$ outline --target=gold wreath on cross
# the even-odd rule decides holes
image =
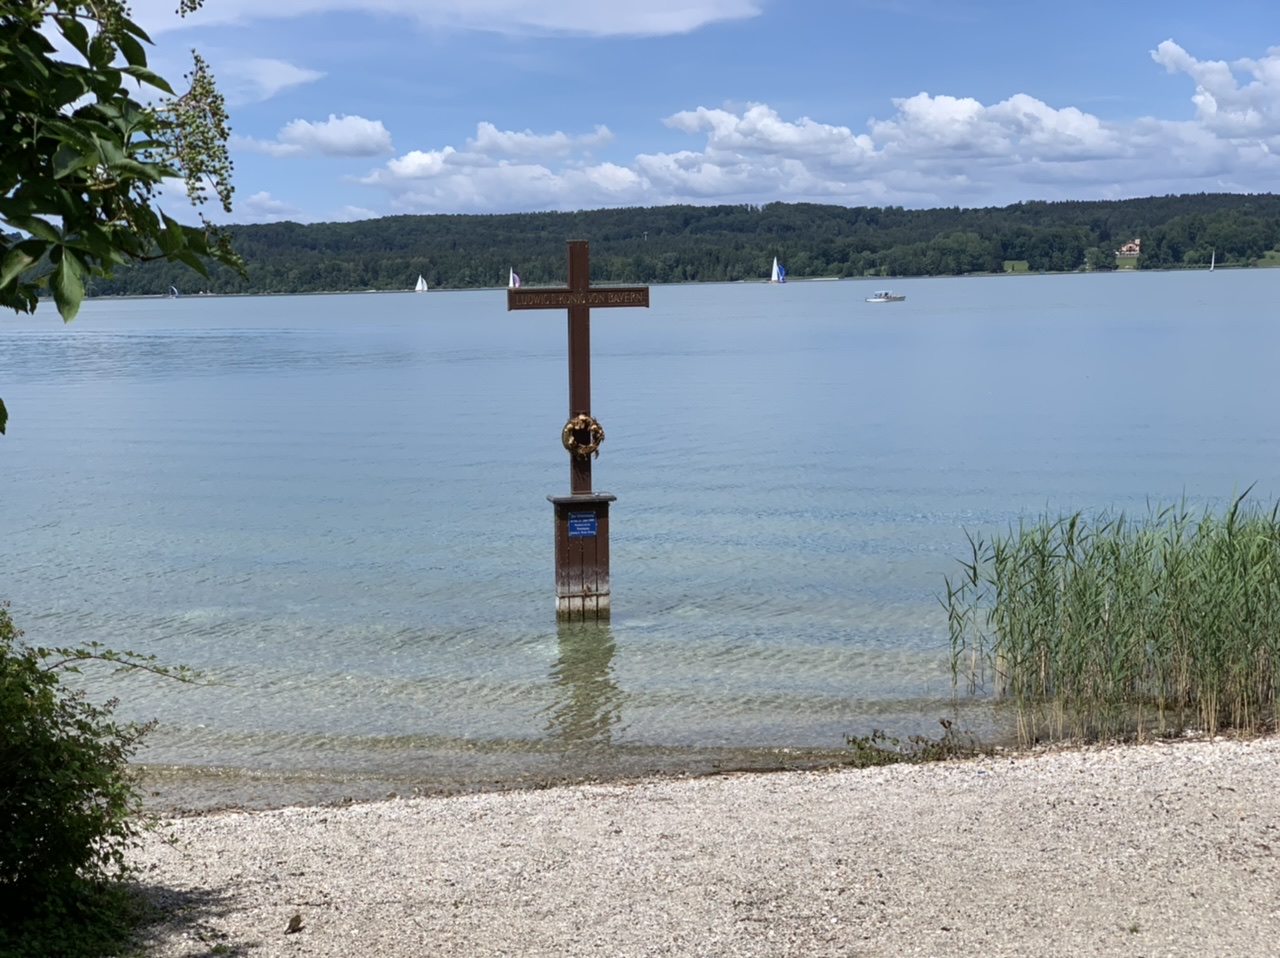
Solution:
[[[593,455],[598,458],[598,448],[605,438],[604,430],[596,419],[587,414],[580,414],[569,419],[562,431],[562,444],[572,457],[578,459],[586,459]],[[585,443],[579,437],[585,431],[590,438]]]

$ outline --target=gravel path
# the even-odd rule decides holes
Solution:
[[[227,812],[166,822],[173,845],[153,837],[139,852],[146,883],[167,917],[150,930],[148,956],[361,956],[779,956],[1273,956],[1280,953],[1280,738],[1104,748],[877,769],[735,775],[250,812]]]

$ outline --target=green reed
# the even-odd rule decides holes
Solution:
[[[1041,725],[1053,733],[1088,738],[1168,733],[1195,726],[1212,734],[1224,728],[1258,731],[1275,728],[1280,707],[1280,502],[1268,511],[1245,506],[1241,494],[1223,515],[1192,515],[1184,504],[1150,510],[1143,522],[1118,515],[1045,517],[990,539],[969,537],[971,560],[960,562],[962,573],[945,581],[954,681],[974,692],[988,687],[1015,708],[1022,735],[1035,738]]]

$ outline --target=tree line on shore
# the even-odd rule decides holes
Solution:
[[[767,278],[773,256],[784,263],[790,278],[954,275],[1003,272],[1011,262],[1033,272],[1115,268],[1121,245],[1141,238],[1137,269],[1203,268],[1215,257],[1218,266],[1257,266],[1280,242],[1280,194],[1196,194],[1111,201],[1023,202],[1000,208],[907,210],[901,207],[850,207],[810,204],[675,206],[488,215],[405,215],[353,222],[304,224],[289,222],[228,227],[233,247],[245,261],[247,276],[213,263],[208,278],[195,276],[181,264],[162,260],[117,269],[113,277],[92,280],[91,295],[164,295],[173,288],[182,293],[290,293],[410,289],[421,273],[432,289],[505,286],[512,268],[527,285],[561,285],[565,280],[565,240],[578,238],[590,240],[593,283],[659,283],[761,281]]]

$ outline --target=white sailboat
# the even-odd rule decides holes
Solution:
[[[779,264],[777,257],[774,257],[772,267],[771,277],[769,282],[773,284],[785,283],[786,270]]]
[[[414,291],[417,292],[424,292],[428,291],[428,284],[424,277],[420,273]]]
[[[1211,253],[1211,262],[1209,267],[1209,271],[1214,271],[1216,262],[1216,247]]]
[[[509,288],[518,288],[520,285],[520,277],[511,269],[509,273]]]

